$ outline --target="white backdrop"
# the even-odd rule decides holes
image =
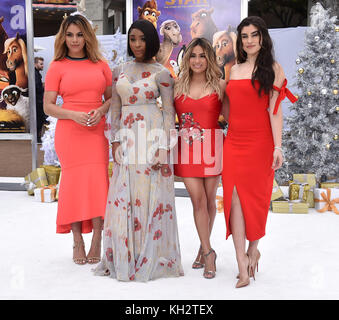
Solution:
[[[305,32],[308,27],[298,27],[294,28],[289,28],[273,29],[269,30],[271,36],[273,40],[276,60],[282,65],[288,81],[288,86],[293,94],[297,94],[297,89],[294,87],[295,77],[297,73],[297,66],[295,62],[299,52],[303,51]],[[119,33],[115,35],[104,35],[98,36],[99,41],[112,67],[121,60],[121,55],[125,55],[127,51],[126,44],[126,36]],[[54,36],[48,37],[38,37],[34,38],[34,46],[45,48],[35,53],[35,56],[42,56],[45,60],[45,66],[42,75],[44,80],[49,63],[53,60],[54,42]],[[282,104],[283,108],[284,116],[288,116],[289,112],[288,106],[291,104],[286,98]],[[118,56],[113,63],[111,60],[113,54],[112,50],[117,50]]]

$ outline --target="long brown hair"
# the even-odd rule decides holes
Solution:
[[[99,43],[97,39],[94,31],[91,25],[87,19],[83,16],[79,14],[69,16],[63,20],[55,39],[54,49],[55,51],[54,56],[54,60],[61,60],[65,58],[67,54],[68,50],[66,43],[66,32],[68,28],[71,24],[78,26],[83,34],[85,42],[84,50],[87,58],[93,62],[97,62],[101,60],[105,60],[99,49]]]
[[[219,100],[221,97],[221,92],[219,84],[219,80],[222,78],[222,73],[217,65],[216,56],[211,44],[207,39],[203,38],[194,38],[188,45],[185,51],[182,61],[180,65],[180,71],[178,75],[178,81],[176,81],[174,88],[175,96],[180,97],[183,93],[186,97],[189,92],[190,81],[192,77],[193,72],[190,68],[189,60],[194,47],[201,46],[204,51],[207,61],[206,78],[206,82],[205,89],[210,87],[218,94]]]
[[[259,17],[255,16],[251,16],[242,20],[238,27],[237,26],[238,35],[236,43],[237,55],[237,62],[241,63],[245,62],[247,58],[247,54],[243,48],[241,34],[243,27],[251,25],[255,26],[258,30],[260,37],[261,48],[256,59],[254,69],[252,75],[252,83],[254,87],[254,81],[258,80],[260,85],[259,90],[259,96],[263,90],[266,95],[272,90],[275,77],[273,66],[275,61],[274,60],[274,54],[272,41],[269,34],[265,21]]]

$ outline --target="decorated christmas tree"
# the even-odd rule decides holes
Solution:
[[[311,27],[305,32],[305,48],[296,59],[296,84],[298,88],[298,101],[290,107],[291,114],[286,120],[283,136],[283,146],[285,158],[285,162],[282,168],[276,172],[276,179],[280,184],[291,179],[293,173],[314,173],[318,181],[339,176],[339,168],[338,164],[339,154],[339,114],[338,91],[339,87],[338,48],[339,28],[336,24],[336,17],[331,15],[330,9],[326,10],[318,2],[311,10]]]

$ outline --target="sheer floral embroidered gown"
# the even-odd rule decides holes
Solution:
[[[158,63],[149,64],[130,61],[116,68],[113,73],[113,92],[111,112],[111,121],[110,140],[119,140],[126,160],[120,165],[114,164],[107,202],[104,227],[103,248],[104,248],[102,261],[95,270],[96,274],[107,275],[122,281],[146,281],[162,277],[173,277],[183,275],[176,218],[173,168],[171,164],[163,166],[160,170],[153,170],[150,160],[159,146],[166,148],[169,144],[169,131],[174,128],[175,111],[173,105],[173,81],[168,70]],[[163,130],[166,134],[165,140],[156,138]],[[157,105],[156,100],[161,95],[162,109]]]

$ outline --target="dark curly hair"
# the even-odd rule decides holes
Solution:
[[[252,84],[254,87],[254,81],[258,80],[260,85],[258,93],[260,97],[262,90],[266,95],[272,90],[275,77],[273,66],[275,61],[272,41],[269,34],[265,21],[261,18],[257,16],[249,16],[241,21],[237,28],[238,35],[236,43],[237,57],[237,63],[244,63],[247,59],[247,53],[244,51],[242,43],[241,34],[242,29],[246,26],[253,25],[258,29],[260,38],[261,48],[256,59],[253,73],[252,74]]]

